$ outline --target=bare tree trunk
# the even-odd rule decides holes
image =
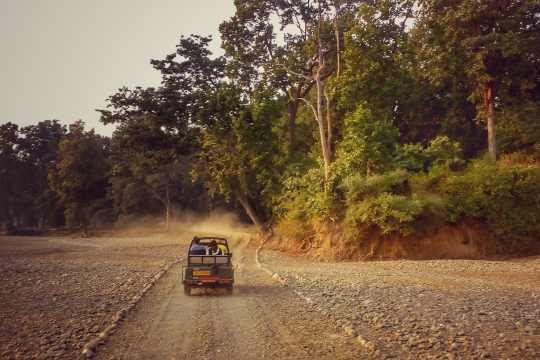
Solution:
[[[299,102],[299,96],[297,96],[293,99],[289,100],[288,107],[288,154],[290,155],[294,152],[295,148],[296,140],[296,119],[298,110]]]
[[[321,147],[324,165],[324,170],[325,184],[328,183],[330,175],[330,158],[328,152],[328,146],[324,121],[324,115],[322,107],[323,87],[320,74],[322,66],[320,64],[316,74],[317,101],[316,110],[317,115],[316,118],[318,124],[321,143]]]
[[[329,157],[331,161],[333,157],[333,151],[332,147],[333,135],[332,123],[331,114],[331,102],[325,87],[324,92],[324,94],[326,102],[326,114],[327,136],[327,151],[328,157]]]
[[[341,50],[340,45],[340,33],[339,24],[340,6],[340,2],[341,1],[337,0],[334,3],[335,10],[334,25],[334,29],[336,44],[336,77],[339,78],[341,70],[340,63],[340,54]]]
[[[166,194],[166,202],[165,206],[166,210],[166,231],[170,230],[169,229],[170,215],[170,200],[169,189],[167,185]]]
[[[488,135],[488,146],[489,156],[492,161],[496,161],[497,157],[496,142],[496,132],[495,113],[493,97],[493,86],[488,84],[484,90],[484,104],[486,108],[487,125]]]
[[[257,227],[260,231],[263,231],[264,229],[263,223],[253,207],[251,205],[248,199],[243,195],[238,192],[237,192],[236,196],[241,205],[244,209],[246,213],[251,220]]]
[[[44,229],[46,214],[46,212],[44,211],[40,213],[38,217],[38,228],[39,230],[43,230]]]

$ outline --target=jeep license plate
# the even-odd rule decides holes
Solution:
[[[210,275],[210,271],[206,270],[194,270],[193,272],[193,276],[208,276]]]

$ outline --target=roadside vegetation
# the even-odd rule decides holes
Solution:
[[[150,63],[162,76],[159,87],[121,88],[107,99],[107,109],[99,109],[102,123],[117,125],[111,139],[96,134],[79,121],[67,127],[53,120],[22,128],[10,123],[0,125],[0,223],[9,230],[24,228],[121,226],[158,216],[166,227],[171,217],[185,211],[204,213],[220,207],[238,212],[242,218],[294,245],[308,250],[323,237],[336,236],[330,246],[358,248],[388,239],[408,240],[429,237],[442,228],[478,228],[490,237],[489,254],[535,253],[540,247],[540,4],[531,0],[494,2],[465,0],[302,1],[236,0],[236,14],[219,26],[224,56],[214,56],[208,49],[210,37],[197,35],[183,36],[173,53]]]

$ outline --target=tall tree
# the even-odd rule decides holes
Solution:
[[[496,113],[508,100],[512,88],[527,92],[531,91],[530,79],[538,79],[540,52],[540,6],[537,1],[521,0],[490,1],[486,0],[479,1],[467,0],[453,1],[425,0],[420,2],[421,8],[418,27],[422,29],[422,33],[426,42],[437,56],[432,56],[431,64],[443,72],[449,64],[459,63],[463,64],[466,77],[471,84],[470,98],[478,107],[479,113],[486,121],[489,156],[493,160],[497,159],[496,130]],[[523,73],[523,69],[528,69],[528,76]],[[533,84],[531,88],[537,88],[538,84]]]
[[[55,212],[58,200],[54,193],[50,188],[47,179],[49,170],[55,165],[58,160],[59,152],[59,144],[65,135],[67,130],[65,125],[61,125],[58,120],[46,120],[33,125],[28,126],[21,129],[22,138],[20,147],[25,159],[33,169],[31,192],[32,196],[32,208],[35,212],[37,217],[37,225],[41,229],[45,226],[48,215]]]
[[[264,230],[269,216],[268,210],[275,187],[275,183],[279,176],[274,159],[276,152],[276,142],[271,130],[272,120],[279,116],[279,109],[276,105],[276,101],[269,100],[265,95],[260,94],[259,100],[248,106],[242,105],[240,101],[240,90],[228,84],[224,84],[213,96],[215,122],[210,126],[205,126],[202,132],[202,149],[199,159],[199,175],[206,179],[210,190],[231,199],[238,201],[250,219],[259,229]]]
[[[69,132],[64,139],[60,142],[59,159],[55,166],[49,171],[49,183],[51,187],[58,195],[65,205],[66,209],[66,219],[68,224],[81,226],[85,235],[87,230],[91,216],[95,211],[99,201],[104,199],[107,193],[109,165],[107,156],[108,148],[107,141],[92,131],[85,131],[83,121],[77,121],[69,126]]]
[[[23,215],[21,211],[21,201],[24,197],[25,187],[24,183],[27,178],[25,175],[25,164],[20,152],[20,135],[18,125],[11,123],[0,125],[0,219],[9,227],[15,227],[21,225],[23,221]]]

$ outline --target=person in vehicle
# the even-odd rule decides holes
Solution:
[[[221,243],[218,243],[217,245],[220,250],[221,250],[223,256],[224,255],[228,255],[228,250],[226,245]]]
[[[212,255],[224,255],[220,247],[218,247],[217,243],[214,239],[210,244],[209,249],[209,254]]]
[[[199,238],[195,236],[193,239],[193,240],[189,253],[192,255],[207,255],[207,250],[206,246],[201,245],[200,242]]]

